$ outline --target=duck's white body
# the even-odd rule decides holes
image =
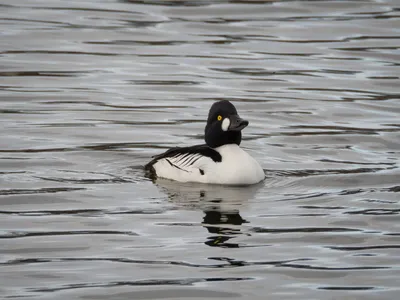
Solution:
[[[265,179],[265,175],[263,170],[256,160],[243,150],[237,144],[227,144],[213,149],[221,155],[221,161],[214,161],[211,157],[197,153],[180,153],[174,156],[170,157],[159,158],[152,166],[157,176],[181,182],[196,182],[212,184],[245,185],[249,185],[257,183]]]

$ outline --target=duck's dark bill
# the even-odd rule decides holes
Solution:
[[[233,131],[239,131],[246,127],[249,123],[248,121],[241,118],[237,115],[232,115],[229,117],[230,123],[228,130]]]

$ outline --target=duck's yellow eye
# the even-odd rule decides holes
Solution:
[[[218,115],[217,120],[220,121],[222,120],[222,116],[220,115]]]

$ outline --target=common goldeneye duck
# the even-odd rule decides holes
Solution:
[[[210,109],[205,130],[205,144],[186,147],[176,147],[156,156],[149,163],[145,165],[145,170],[149,172],[151,177],[155,178],[159,177],[174,180],[181,182],[196,182],[212,184],[243,185],[249,185],[258,183],[264,179],[265,175],[263,170],[256,160],[243,150],[239,146],[241,142],[241,130],[248,126],[249,122],[240,118],[234,105],[225,99],[214,103]]]

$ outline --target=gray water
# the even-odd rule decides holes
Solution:
[[[395,0],[366,1],[165,1],[88,0],[84,1],[28,0],[1,0],[0,13],[0,297],[34,299],[396,299],[400,291],[400,179],[399,163],[400,141],[400,2]],[[245,188],[192,184],[179,184],[165,180],[152,181],[145,176],[143,166],[151,157],[171,147],[201,144],[209,105],[220,99],[229,99],[251,124],[244,130],[242,145],[264,168],[267,178],[262,184]]]

